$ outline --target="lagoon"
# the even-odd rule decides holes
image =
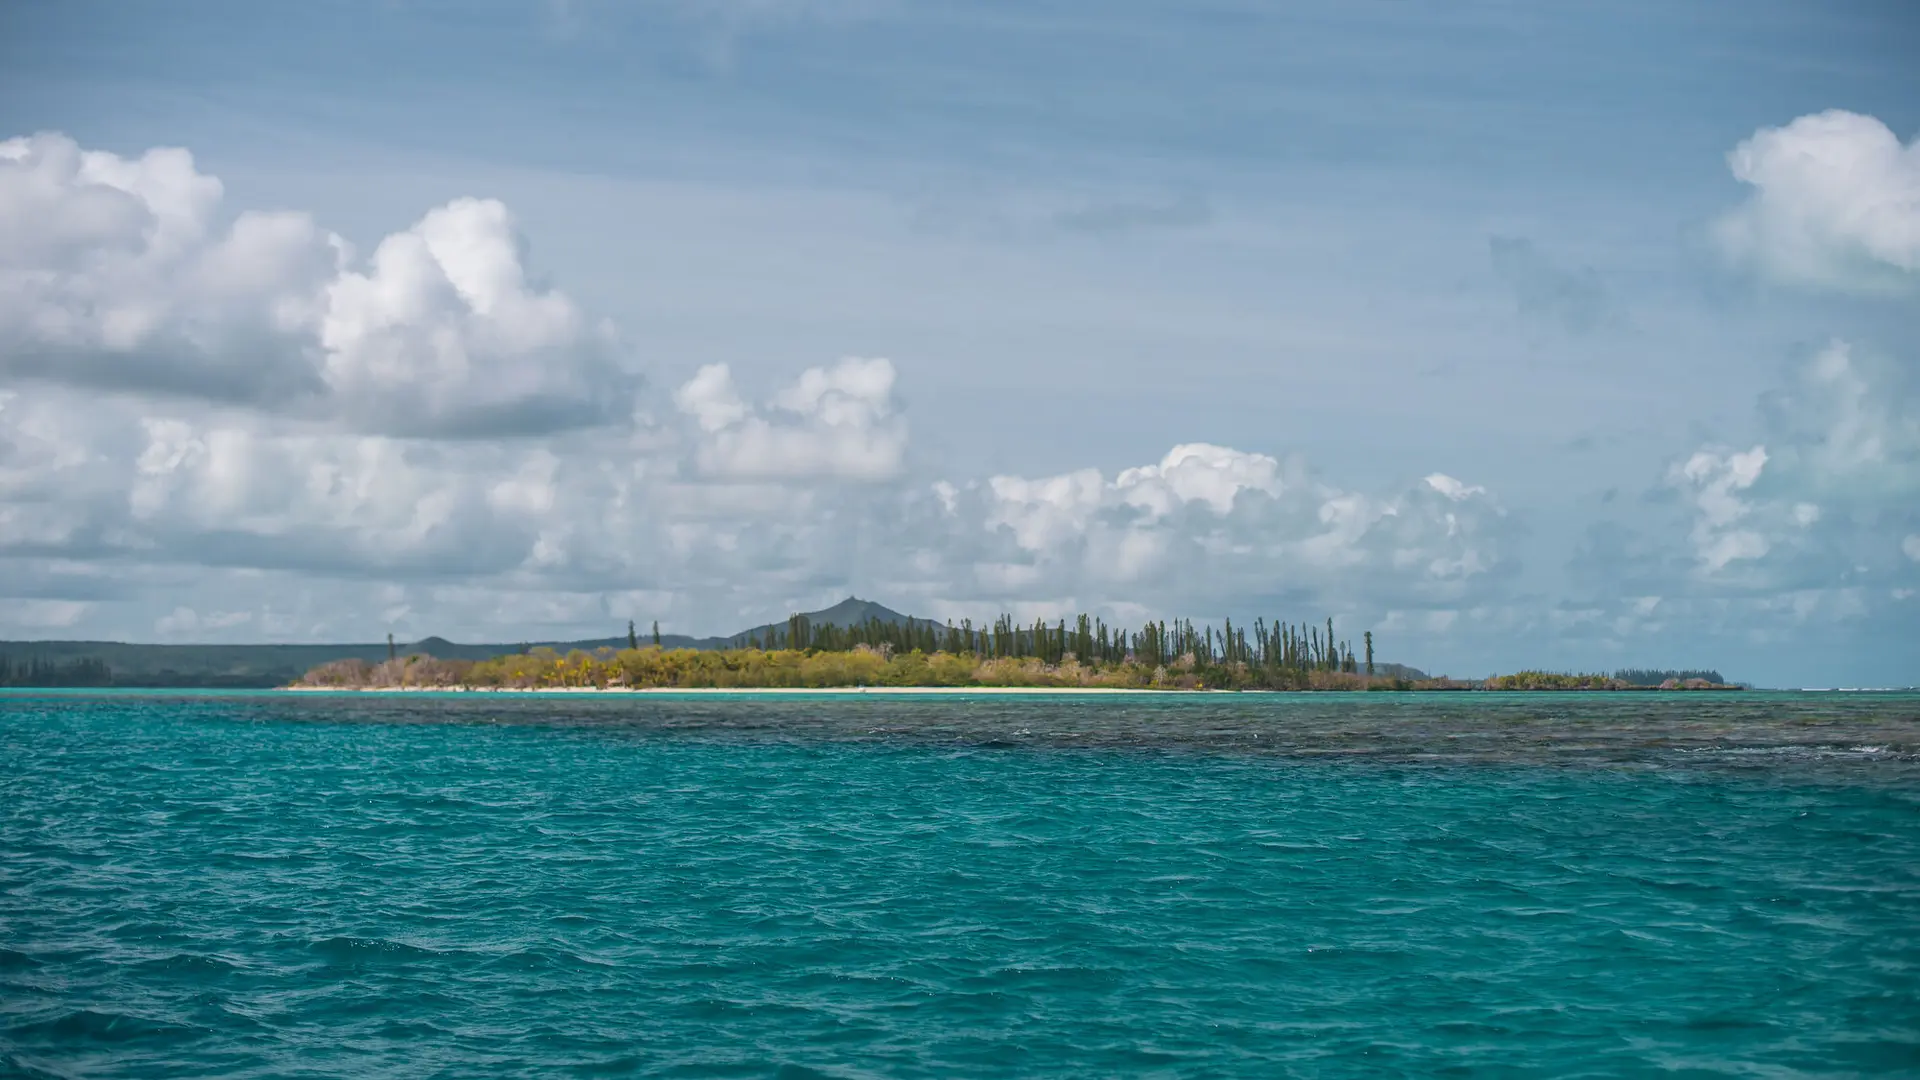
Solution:
[[[0,1072],[53,1076],[684,1075],[688,1076],[1423,1075],[1449,1070],[1521,1075],[1908,1074],[1920,1064],[1920,703],[1915,694],[915,696],[12,693],[0,696],[0,927]]]

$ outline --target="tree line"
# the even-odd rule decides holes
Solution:
[[[301,681],[308,686],[686,687],[977,686],[1042,686],[1180,689],[1370,689],[1413,688],[1405,678],[1376,679],[1373,634],[1363,633],[1359,650],[1336,634],[1332,618],[1321,624],[1257,621],[1252,625],[1199,626],[1191,620],[1149,621],[1136,628],[1116,627],[1093,615],[1025,623],[1005,614],[989,623],[869,620],[851,625],[816,623],[798,613],[786,622],[745,636],[739,648],[716,650],[662,649],[656,623],[648,640],[629,622],[626,648],[558,653],[543,647],[477,662],[393,655],[383,664],[347,659],[317,667]]]
[[[1684,670],[1631,668],[1614,671],[1613,678],[1633,686],[1658,687],[1670,681],[1683,684],[1700,680],[1710,684],[1722,684],[1726,682],[1719,671],[1710,669]]]
[[[113,686],[112,672],[104,660],[86,657],[63,661],[34,657],[16,662],[10,655],[0,654],[0,687],[41,688],[74,688]]]
[[[1226,620],[1223,628],[1197,626],[1191,620],[1149,621],[1136,630],[1112,626],[1095,616],[1080,613],[1070,624],[1065,618],[1019,623],[1009,613],[977,628],[971,620],[941,624],[928,620],[893,622],[875,619],[852,625],[814,624],[803,614],[794,614],[785,625],[748,638],[746,646],[754,649],[841,652],[863,647],[901,652],[944,653],[996,659],[1036,659],[1052,665],[1072,659],[1086,666],[1128,662],[1160,667],[1188,657],[1199,667],[1244,666],[1306,673],[1316,671],[1374,674],[1375,665],[1372,631],[1362,634],[1363,652],[1356,654],[1351,639],[1337,640],[1331,617],[1321,626],[1259,619],[1250,627]],[[638,644],[630,626],[629,644]]]
[[[798,614],[785,623],[741,636],[739,647],[722,649],[662,648],[657,625],[644,637],[630,622],[624,649],[574,650],[563,655],[545,646],[476,661],[394,653],[382,664],[351,658],[315,667],[300,682],[313,688],[615,688],[1064,687],[1131,689],[1314,690],[1630,690],[1733,689],[1699,672],[1625,672],[1614,675],[1526,671],[1471,680],[1409,676],[1398,664],[1376,667],[1374,634],[1362,633],[1360,650],[1338,635],[1331,619],[1321,624],[1257,621],[1250,625],[1198,626],[1190,620],[1152,621],[1135,628],[1117,628],[1091,616],[1023,623],[1006,614],[987,624],[871,620],[851,625],[817,624]],[[1658,683],[1642,683],[1619,677],[1624,674],[1663,676]]]

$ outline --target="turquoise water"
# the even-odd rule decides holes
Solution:
[[[0,1072],[29,1076],[773,1076],[1914,1075],[1920,1072],[1920,698],[1899,695],[1210,697],[1134,699],[584,699],[13,694],[0,699]]]

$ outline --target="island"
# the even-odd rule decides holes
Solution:
[[[1711,671],[1624,671],[1608,675],[1530,671],[1475,680],[1435,677],[1402,665],[1376,662],[1374,633],[1362,632],[1359,646],[1337,635],[1332,618],[1320,623],[1257,620],[1251,625],[1198,626],[1190,620],[1154,621],[1135,629],[1113,627],[1094,615],[1024,624],[1005,614],[987,626],[910,618],[852,598],[828,612],[800,615],[719,641],[717,647],[668,646],[655,628],[645,641],[631,622],[624,642],[563,650],[544,645],[479,659],[392,652],[383,662],[350,656],[317,665],[288,688],[306,690],[647,690],[1014,689],[1104,691],[1739,690]],[[866,605],[863,618],[836,620],[849,605]]]

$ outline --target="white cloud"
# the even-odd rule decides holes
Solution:
[[[1408,601],[1432,602],[1498,586],[1509,563],[1505,514],[1483,489],[1441,477],[1386,496],[1344,491],[1313,480],[1300,464],[1207,444],[1175,446],[1158,464],[1122,470],[1109,479],[1093,468],[1042,478],[994,476],[984,484],[940,492],[945,530],[961,538],[951,543],[955,577],[996,598],[1038,587],[1091,602],[1238,606],[1265,597],[1310,596],[1346,604],[1394,595]]]
[[[368,429],[413,434],[538,432],[623,418],[631,406],[629,381],[612,361],[613,335],[609,327],[591,325],[572,301],[558,292],[529,289],[513,222],[505,206],[494,200],[459,199],[429,213],[410,229],[387,237],[374,252],[367,272],[345,271],[329,284],[319,330],[323,378],[347,412]]]
[[[1910,575],[1910,568],[1889,559],[1898,542],[1920,519],[1920,418],[1910,378],[1902,369],[1862,355],[1846,342],[1834,341],[1803,367],[1797,385],[1762,399],[1767,441],[1741,453],[1706,447],[1671,467],[1668,482],[1686,494],[1694,516],[1689,535],[1699,570],[1709,579],[1740,566],[1737,580],[1754,589],[1806,589],[1854,581],[1864,575]]]
[[[137,564],[299,569],[356,575],[411,572],[463,574],[510,569],[526,559],[528,547],[546,523],[539,483],[555,466],[549,452],[513,443],[462,446],[333,431],[320,425],[228,410],[210,411],[175,403],[161,410],[133,401],[90,398],[78,391],[44,387],[6,395],[0,406],[0,557],[51,556]]]
[[[896,372],[890,360],[848,358],[831,367],[808,368],[795,383],[779,392],[766,407],[752,408],[740,398],[727,365],[705,366],[674,394],[677,407],[695,420],[701,434],[695,457],[701,475],[722,481],[841,480],[880,481],[899,475],[904,466],[908,432],[894,393]]]
[[[1905,144],[1880,120],[1840,109],[1800,117],[1783,127],[1761,129],[1733,150],[1728,159],[1735,178],[1755,189],[1746,203],[1717,222],[1716,235],[1725,253],[1735,261],[1783,282],[1839,288],[1887,287],[1920,272],[1920,140]]]
[[[724,364],[713,364],[701,368],[694,377],[675,392],[675,401],[680,410],[695,419],[704,432],[717,432],[744,421],[751,411],[735,390],[729,367]]]
[[[1129,469],[911,485],[808,482],[898,474],[905,442],[889,363],[858,361],[806,373],[763,405],[744,405],[723,372],[704,371],[674,395],[691,421],[674,437],[584,432],[549,439],[457,442],[355,433],[243,409],[93,397],[55,385],[22,389],[0,402],[0,566],[69,591],[41,597],[108,611],[149,602],[138,622],[164,637],[367,635],[389,621],[418,633],[522,635],[543,621],[624,619],[621,596],[672,597],[667,609],[771,618],[855,591],[936,613],[974,613],[994,605],[1039,615],[1075,606],[1096,610],[1322,610],[1330,603],[1452,604],[1497,588],[1507,565],[1504,516],[1482,488],[1423,480],[1381,496],[1341,490],[1313,479],[1300,464],[1210,444],[1182,444],[1154,463]],[[93,581],[25,569],[49,560],[105,566],[133,599],[90,600]],[[772,441],[789,460],[765,466],[747,450]]]
[[[1691,538],[1704,571],[1715,574],[1735,561],[1757,559],[1766,554],[1770,546],[1766,538],[1753,530],[1739,527],[1752,508],[1741,495],[1759,479],[1768,460],[1765,446],[1756,446],[1745,452],[1706,450],[1696,452],[1683,463],[1675,466],[1670,475],[1673,482],[1688,491],[1698,512]]]
[[[1774,436],[1791,444],[1794,469],[1843,497],[1859,495],[1871,498],[1920,493],[1920,475],[1910,470],[1920,452],[1920,418],[1912,410],[1916,398],[1909,374],[1875,356],[1858,354],[1848,342],[1834,340],[1802,368],[1797,387],[1769,396],[1765,402]]]
[[[75,397],[0,392],[0,550],[80,550],[98,546],[109,520],[100,510],[126,495],[126,464],[138,449],[138,435],[112,423],[109,411],[90,407]]]
[[[1588,611],[1589,617],[1554,626],[1540,645],[1575,663],[1591,663],[1596,650],[1612,650],[1620,665],[1733,664],[1739,656],[1771,655],[1788,669],[1845,668],[1879,643],[1913,639],[1915,611],[1901,599],[1920,587],[1920,563],[1902,545],[1920,531],[1920,407],[1909,370],[1838,340],[1808,359],[1789,384],[1762,396],[1758,439],[1739,448],[1708,444],[1673,461],[1661,487],[1586,529],[1568,568],[1589,595],[1563,608]],[[1660,596],[1657,611],[1637,612],[1627,602],[1632,596]],[[1895,649],[1887,654],[1894,679],[1910,680]],[[1749,670],[1737,676],[1773,684],[1777,672]],[[1515,634],[1528,622],[1521,611],[1514,620]]]
[[[541,484],[542,454],[518,455],[492,450],[449,454],[433,444],[414,444],[382,437],[276,433],[236,426],[198,427],[172,423],[152,425],[153,441],[142,458],[127,501],[128,554],[218,568],[282,569],[362,579],[406,580],[421,577],[456,580],[511,573],[552,561],[549,548],[568,522],[542,509],[552,505]]]
[[[1046,478],[1034,479],[999,475],[988,480],[991,497],[985,523],[989,528],[1007,527],[1020,547],[1030,551],[1042,551],[1085,533],[1093,518],[1108,501],[1110,492],[1103,476],[1092,468]]]
[[[0,142],[0,372],[118,389],[157,390],[227,398],[312,393],[318,380],[295,342],[318,313],[319,291],[339,256],[332,240],[303,215],[245,213],[223,230],[216,219],[224,191],[218,179],[199,174],[186,150],[155,149],[134,160],[81,149],[64,135],[46,134]]]
[[[612,330],[589,320],[564,294],[528,285],[521,242],[505,207],[491,200],[457,199],[380,243],[366,267],[357,266],[345,242],[300,213],[245,211],[225,221],[221,181],[199,172],[186,150],[156,148],[134,159],[82,148],[61,134],[0,141],[0,374],[120,391],[149,391],[250,404],[378,434],[454,435],[541,432],[627,419],[633,384],[616,361]]]
[[[1165,516],[1181,505],[1197,502],[1205,505],[1216,514],[1228,514],[1241,491],[1258,491],[1272,496],[1280,492],[1279,463],[1270,457],[1202,443],[1177,445],[1157,464],[1121,471],[1114,483],[1125,503],[1148,510],[1156,516]]]
[[[253,613],[245,611],[233,611],[213,612],[203,615],[192,608],[178,605],[168,614],[155,621],[155,631],[164,637],[184,637],[206,633],[213,633],[247,625],[253,621]]]
[[[1618,598],[1539,615],[1539,597],[1511,598],[1514,523],[1487,488],[1419,467],[1399,486],[1353,490],[1285,458],[1193,441],[1134,467],[986,477],[914,467],[893,363],[859,358],[808,370],[782,388],[743,393],[724,364],[703,368],[670,397],[684,423],[630,426],[634,392],[606,329],[532,274],[510,215],[498,202],[455,200],[358,255],[303,214],[232,213],[222,186],[178,150],[120,159],[45,137],[8,143],[0,161],[0,624],[184,637],[376,637],[388,620],[406,633],[517,640],[548,625],[570,633],[656,615],[696,630],[727,629],[857,592],[938,616],[1007,608],[1031,618],[1081,607],[1130,621],[1175,613],[1325,613],[1436,636],[1515,635],[1562,622],[1625,637],[1652,627],[1847,616],[1920,586],[1920,432],[1910,375],[1836,343],[1775,399],[1759,437],[1680,456],[1669,482],[1687,496],[1634,514],[1678,513],[1650,551],[1648,580],[1611,581]]]
[[[286,572],[381,580],[497,581],[502,588],[613,591],[723,583],[749,594],[790,577],[853,572],[867,518],[885,511],[891,488],[869,497],[805,485],[708,482],[682,473],[678,462],[702,448],[700,432],[681,442],[652,433],[584,432],[550,439],[463,442],[358,434],[248,411],[123,399],[91,400],[80,391],[44,386],[0,395],[0,559],[114,559],[121,575],[138,566]],[[812,414],[838,416],[830,396],[802,380]],[[163,607],[205,609],[199,597]]]
[[[1434,473],[1425,478],[1425,483],[1435,491],[1456,502],[1463,501],[1475,495],[1482,495],[1486,493],[1485,487],[1467,485],[1452,477],[1441,473]]]

